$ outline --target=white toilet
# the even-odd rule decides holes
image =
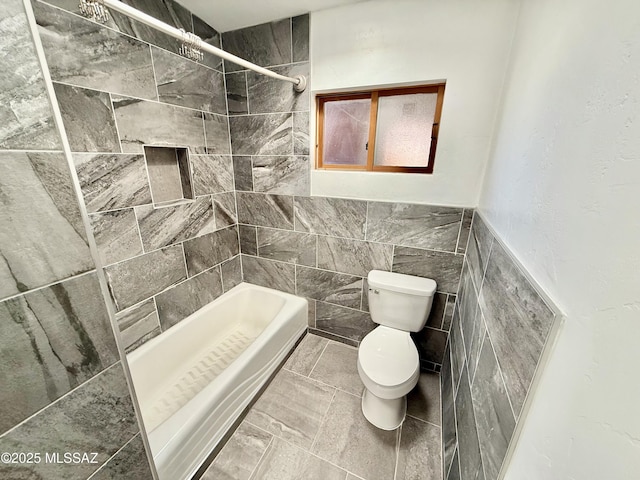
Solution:
[[[385,430],[394,430],[403,423],[406,413],[406,396],[418,382],[420,367],[418,352],[409,332],[418,332],[424,327],[431,307],[437,284],[434,280],[395,273],[373,270],[368,275],[368,289],[369,308],[372,320],[380,325],[364,337],[358,350],[358,372],[365,386],[362,401],[362,411],[367,420],[375,426]]]

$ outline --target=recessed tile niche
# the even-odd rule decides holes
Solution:
[[[192,186],[192,179],[187,148],[144,146],[145,157],[154,207],[165,206],[184,202],[195,198]]]

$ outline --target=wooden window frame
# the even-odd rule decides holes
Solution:
[[[316,95],[316,140],[316,169],[359,171],[388,172],[416,173],[429,174],[433,173],[445,87],[445,83],[408,87],[370,90],[369,91],[349,92],[336,94]],[[427,166],[421,167],[385,166],[374,164],[375,145],[378,107],[378,98],[384,96],[392,96],[412,94],[418,93],[434,93],[438,94],[431,137],[431,144]],[[368,142],[367,161],[366,165],[323,164],[324,106],[327,102],[347,99],[371,99],[370,120]]]

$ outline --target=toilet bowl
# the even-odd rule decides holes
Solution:
[[[362,398],[362,410],[365,417],[372,425],[385,430],[393,430],[401,425],[406,415],[406,396],[417,384],[420,372],[420,367],[418,351],[410,335],[410,331],[419,331],[424,327],[432,302],[436,287],[434,280],[375,270],[368,274],[370,311],[373,321],[380,325],[364,337],[359,346],[357,364],[359,375],[365,387]]]

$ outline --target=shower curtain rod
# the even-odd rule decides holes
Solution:
[[[264,75],[284,81],[291,82],[297,92],[302,92],[306,89],[307,81],[305,76],[288,77],[259,66],[216,47],[204,42],[194,34],[171,26],[118,0],[81,0],[80,6],[83,14],[99,20],[106,20],[103,6],[111,8],[160,31],[166,34],[183,41],[183,50],[187,45],[187,50],[196,49],[196,55],[202,50]]]

